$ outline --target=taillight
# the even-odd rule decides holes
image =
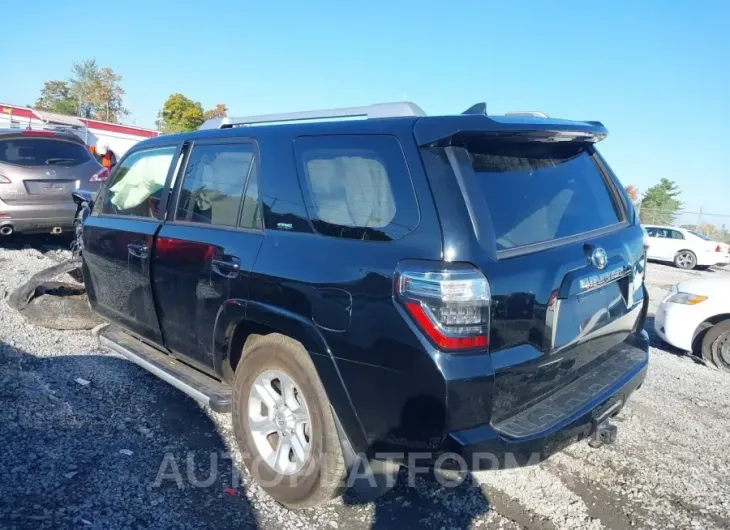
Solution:
[[[721,246],[719,245],[717,245],[715,249],[715,252],[722,252]]]
[[[2,175],[0,175],[0,184],[9,183],[11,183],[11,181],[6,177]]]
[[[434,263],[411,261],[404,261],[398,267],[395,277],[394,294],[421,330],[432,343],[442,350],[459,351],[474,349],[485,349],[488,345],[491,295],[488,281],[482,273],[474,267],[466,264]]]
[[[99,171],[90,177],[89,182],[102,182],[106,180],[109,176],[110,173],[108,169],[104,167]]]

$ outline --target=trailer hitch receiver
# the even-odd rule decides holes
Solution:
[[[616,415],[623,406],[623,399],[618,399],[604,410],[596,417],[593,420],[593,431],[588,445],[593,448],[598,448],[605,444],[610,444],[614,443],[617,437],[617,427],[610,422],[610,418]]]

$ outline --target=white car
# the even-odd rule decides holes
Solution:
[[[718,257],[720,261],[717,263],[720,265],[725,265],[730,264],[730,246],[726,243],[716,241],[698,232],[690,230],[689,232],[694,235],[701,238],[706,241],[710,242],[715,248],[715,252],[718,253]]]
[[[679,268],[688,270],[698,267],[709,267],[723,262],[724,258],[721,246],[715,242],[686,229],[666,226],[648,225],[642,225],[648,236],[646,240],[648,244],[647,257],[652,260],[672,262]]]
[[[657,333],[664,341],[682,350],[699,352],[707,361],[724,370],[730,372],[730,278],[698,278],[676,284],[663,298],[655,315],[654,326]]]

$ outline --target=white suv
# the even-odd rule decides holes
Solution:
[[[645,225],[643,227],[647,233],[648,248],[647,255],[648,259],[669,262],[673,262],[678,268],[690,270],[696,267],[706,267],[715,265],[723,261],[723,254],[718,244],[700,237],[689,230],[681,228],[667,226]]]

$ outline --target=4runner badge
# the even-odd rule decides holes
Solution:
[[[591,261],[596,268],[601,269],[605,268],[608,260],[606,252],[603,248],[597,247],[599,248],[594,249],[591,256]]]

